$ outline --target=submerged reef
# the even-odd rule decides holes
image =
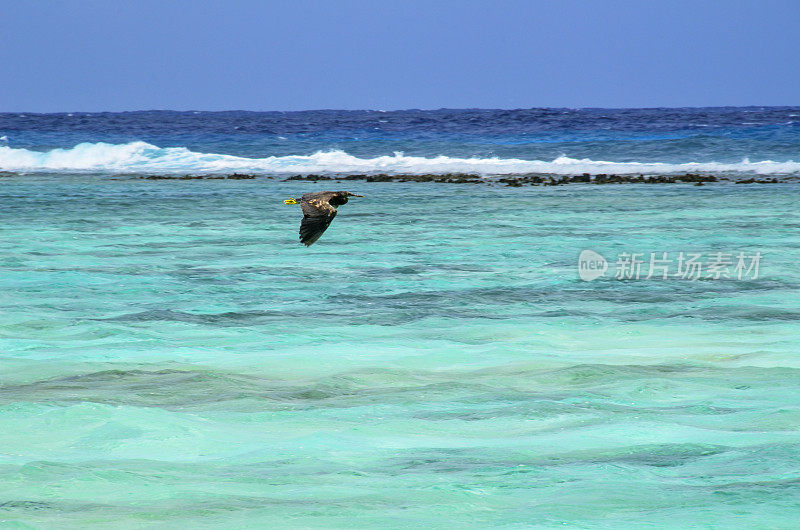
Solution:
[[[155,180],[205,180],[203,179],[212,180],[247,180],[256,179],[258,175],[250,174],[245,174],[233,173],[235,174],[223,175],[192,175],[188,174],[179,176],[173,175],[153,175],[139,176],[138,179]]]
[[[368,174],[324,175],[314,174],[290,176],[283,181],[337,181],[362,180],[368,182],[426,182],[468,184],[502,184],[509,187],[536,186],[555,186],[571,184],[661,184],[688,183],[701,186],[707,183],[728,182],[747,184],[761,184],[787,182],[798,182],[798,177],[758,179],[754,178],[740,179],[729,176],[719,176],[690,173],[670,175],[634,175],[600,174],[593,175],[588,173],[572,176],[530,173],[526,174],[503,175],[482,177],[476,174],[449,173],[445,174]]]

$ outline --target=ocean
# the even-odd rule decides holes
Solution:
[[[800,107],[743,108],[253,112],[173,112],[0,114],[0,526],[12,528],[338,528],[342,527],[671,528],[795,528],[800,514],[800,182]],[[306,249],[297,239],[301,212],[282,200],[325,189],[344,189],[367,196],[350,199],[318,243]],[[704,183],[506,186],[497,179],[522,172],[559,176],[614,174],[661,176],[694,173],[728,178]],[[403,175],[471,173],[486,183],[382,182],[343,179],[349,173]],[[312,172],[324,180],[286,180]],[[736,184],[752,177],[782,182]]]

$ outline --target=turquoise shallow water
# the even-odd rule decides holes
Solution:
[[[62,176],[3,178],[0,202],[0,523],[12,527],[219,527],[470,526],[619,528],[624,527],[795,527],[800,511],[799,214],[797,185],[621,186],[575,185],[553,188],[351,182],[340,186],[368,196],[346,205],[319,243],[307,249],[297,243],[298,209],[282,206],[281,199],[318,189],[320,184],[276,181],[144,181]],[[588,247],[610,258],[621,252],[763,252],[759,277],[753,280],[579,281],[577,255]]]

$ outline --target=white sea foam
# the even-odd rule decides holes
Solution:
[[[133,142],[128,144],[82,143],[70,149],[56,149],[44,152],[0,146],[0,170],[32,172],[155,172],[166,173],[189,172],[219,172],[242,171],[283,174],[300,173],[372,173],[376,172],[413,174],[459,172],[487,175],[525,173],[579,174],[583,173],[650,174],[664,174],[680,172],[741,172],[759,174],[800,174],[800,162],[752,161],[746,160],[736,163],[700,162],[672,163],[648,162],[620,162],[577,159],[562,156],[550,161],[503,158],[457,158],[445,156],[430,157],[408,156],[400,153],[372,158],[358,158],[340,150],[320,152],[308,155],[248,158],[222,154],[192,152],[185,148],[162,148],[143,142]]]

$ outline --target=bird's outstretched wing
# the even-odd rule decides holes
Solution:
[[[316,242],[328,227],[336,215],[338,211],[328,202],[330,197],[322,196],[306,198],[305,195],[301,200],[301,206],[304,216],[301,222],[300,231],[300,239],[302,243],[308,246]]]

